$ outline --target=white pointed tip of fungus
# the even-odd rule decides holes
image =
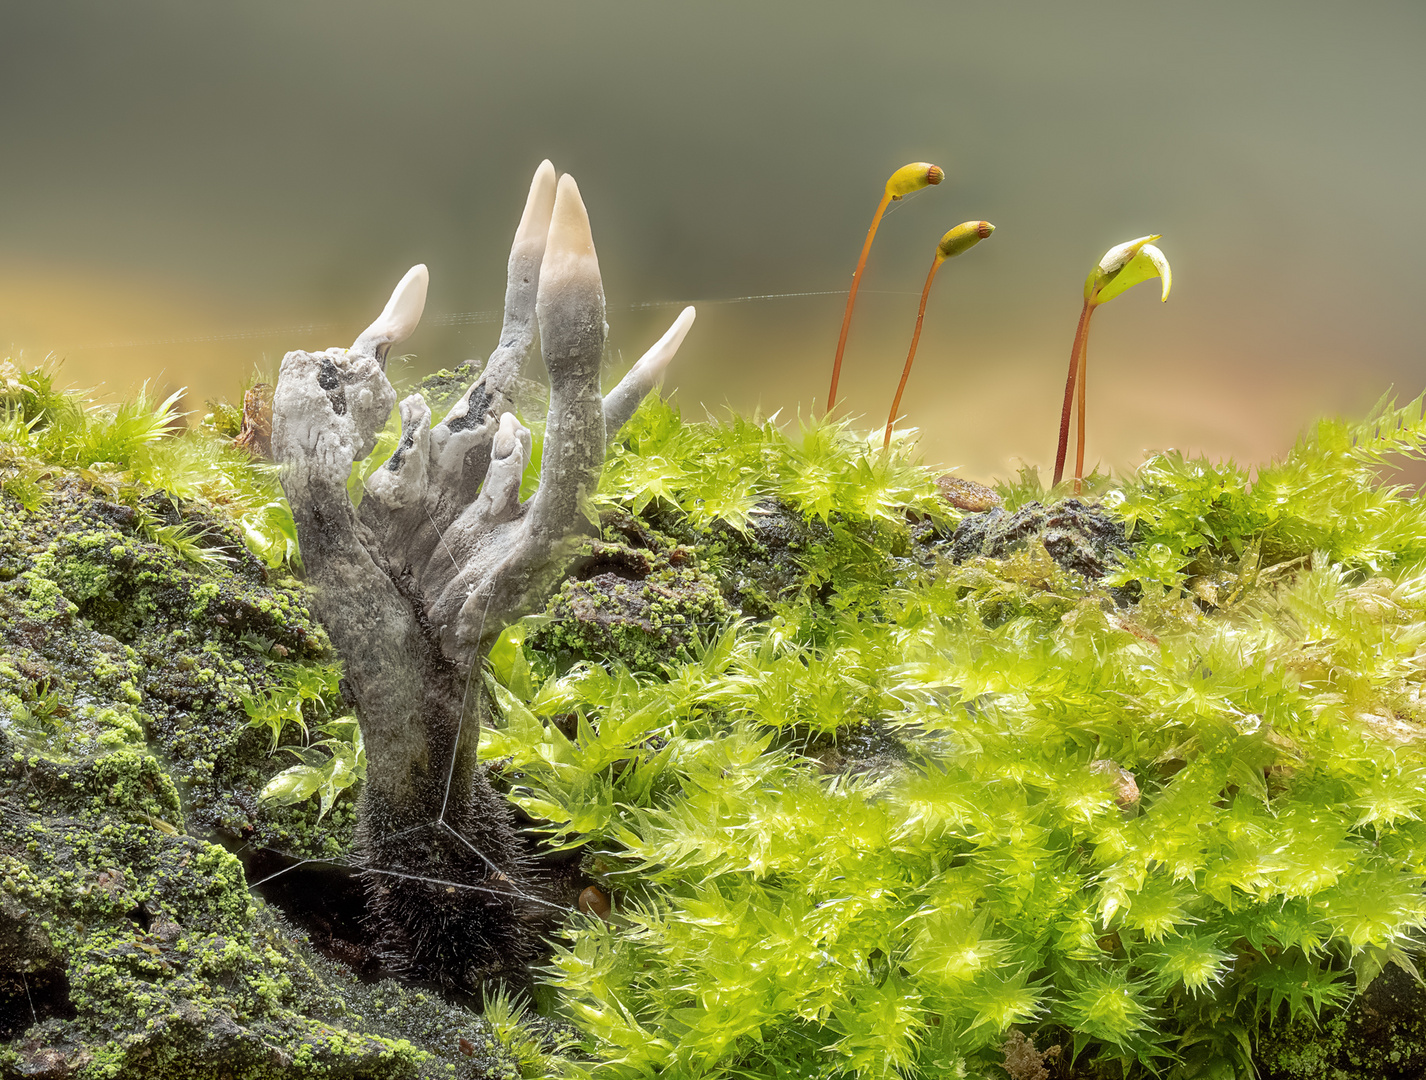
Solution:
[[[532,179],[524,211],[515,235],[513,248],[531,247],[537,250],[543,250],[549,229],[556,196],[557,174],[551,162],[547,158],[538,167]]]
[[[492,459],[499,460],[509,457],[517,448],[519,444],[518,429],[520,425],[513,413],[506,412],[501,415],[499,426],[494,438],[491,451]]]
[[[694,306],[686,306],[663,336],[636,363],[635,368],[644,373],[652,382],[661,378],[668,365],[674,357],[695,319],[696,313]]]
[[[572,176],[565,174],[559,179],[554,202],[545,255],[541,265],[540,290],[572,284],[601,286],[599,268],[588,217],[577,185]]]
[[[1159,248],[1150,242],[1143,246],[1141,251],[1153,264],[1161,280],[1161,301],[1166,301],[1171,290],[1171,269],[1167,258]]]
[[[353,351],[368,346],[384,357],[384,349],[406,339],[417,327],[425,306],[429,281],[428,268],[423,264],[418,264],[410,269],[397,285],[380,316],[355,340]]]

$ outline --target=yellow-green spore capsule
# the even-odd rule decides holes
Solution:
[[[987,221],[968,221],[955,227],[944,234],[938,245],[938,256],[942,259],[951,258],[964,252],[990,236],[994,231],[995,227]]]
[[[938,165],[922,162],[907,164],[897,170],[888,178],[885,189],[886,195],[893,200],[898,200],[907,195],[942,182],[945,176],[944,172]]]

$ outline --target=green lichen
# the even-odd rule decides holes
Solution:
[[[0,892],[12,920],[44,928],[40,968],[61,964],[66,984],[64,1016],[42,1016],[14,1045],[27,1067],[62,1060],[67,1075],[97,1080],[121,1077],[178,1078],[227,1069],[234,1077],[478,1077],[515,1075],[487,1026],[469,1013],[390,982],[363,988],[350,973],[314,955],[305,939],[251,898],[238,860],[217,846],[149,825],[7,815],[0,830]]]
[[[314,669],[328,685],[333,659],[323,631],[312,621],[295,581],[271,581],[269,570],[244,552],[229,566],[200,566],[143,536],[130,507],[101,498],[73,477],[56,474],[44,509],[8,515],[0,526],[0,561],[16,570],[0,587],[0,627],[7,643],[7,665],[0,669],[0,695],[17,741],[47,758],[68,763],[126,742],[158,756],[178,789],[193,828],[319,856],[341,858],[350,847],[352,812],[330,814],[320,822],[305,808],[262,807],[255,796],[285,765],[262,734],[246,726],[245,700],[285,691],[296,673]],[[210,536],[241,552],[241,543],[231,529],[210,525]],[[134,810],[178,825],[182,814],[152,806]],[[286,734],[289,741],[302,739],[301,729]]]
[[[1389,966],[1349,1008],[1317,1025],[1302,1020],[1272,1025],[1263,1031],[1257,1055],[1263,1080],[1356,1080],[1370,1076],[1374,1080],[1412,1080],[1426,1073],[1426,988],[1404,969]]]

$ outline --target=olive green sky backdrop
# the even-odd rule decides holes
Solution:
[[[211,2],[26,3],[0,2],[0,352],[63,356],[68,379],[124,390],[147,378],[203,396],[234,392],[256,363],[274,366],[285,349],[350,343],[412,262],[431,266],[428,320],[408,344],[421,371],[489,352],[496,327],[478,315],[498,306],[506,249],[532,168],[546,155],[581,182],[606,276],[613,363],[632,361],[678,310],[649,303],[844,289],[885,175],[917,158],[943,164],[949,179],[888,216],[873,254],[843,376],[844,399],[879,427],[906,352],[919,288],[939,234],[962,219],[988,218],[1000,231],[940,274],[904,411],[925,433],[926,456],[982,477],[1049,458],[1083,275],[1110,244],[1160,231],[1177,280],[1168,304],[1142,286],[1099,314],[1090,353],[1090,457],[1123,467],[1166,444],[1253,460],[1281,451],[1318,412],[1362,410],[1391,382],[1412,395],[1426,382],[1426,7],[1418,3],[661,3]],[[828,296],[706,304],[668,380],[687,414],[724,405],[805,411],[824,400],[842,299]]]

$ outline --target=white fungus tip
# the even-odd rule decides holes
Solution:
[[[417,264],[406,273],[396,287],[381,314],[356,340],[352,348],[356,351],[370,350],[383,357],[387,348],[404,340],[414,332],[422,315],[426,301],[430,274],[425,264]]]
[[[662,337],[641,358],[634,366],[652,382],[659,379],[677,352],[697,316],[694,306],[686,306]]]
[[[572,176],[565,174],[559,178],[553,207],[545,255],[541,265],[540,292],[570,284],[600,285],[599,268],[588,217],[577,185]]]
[[[501,415],[499,426],[492,443],[491,455],[493,460],[502,460],[509,457],[519,446],[518,430],[520,426],[516,417],[511,412],[506,412]]]
[[[523,214],[516,232],[513,245],[517,249],[530,247],[543,250],[549,229],[556,196],[557,174],[551,162],[547,159],[542,161],[533,176]]]

